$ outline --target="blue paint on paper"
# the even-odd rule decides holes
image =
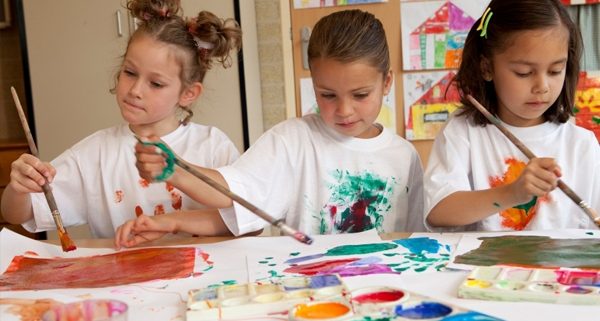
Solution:
[[[298,257],[293,258],[289,259],[283,263],[290,264],[295,264],[306,261],[323,257],[325,255],[322,253],[318,254],[316,254]]]
[[[309,288],[316,289],[326,287],[336,286],[341,285],[339,278],[335,275],[334,275],[328,274],[330,275],[320,275],[312,276],[310,279]]]
[[[428,319],[444,317],[452,312],[451,308],[443,304],[435,302],[422,302],[421,304],[415,305],[398,305],[395,310],[395,314],[398,316],[410,319]]]
[[[395,240],[393,242],[409,250],[413,253],[417,254],[428,253],[438,253],[442,245],[437,240],[426,237],[420,237],[416,238],[411,238]],[[449,250],[449,246],[445,247]]]
[[[382,258],[376,257],[366,257],[356,261],[355,261],[349,264],[351,266],[355,266],[368,265],[375,264],[382,261]]]
[[[472,311],[467,311],[469,312],[458,313],[444,318],[439,321],[502,321],[502,319],[499,319],[491,316],[476,312]]]

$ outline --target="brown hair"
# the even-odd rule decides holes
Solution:
[[[466,99],[466,95],[470,94],[485,106],[493,114],[498,114],[498,100],[493,83],[482,79],[483,73],[480,62],[484,58],[492,62],[495,53],[501,52],[510,46],[510,36],[520,31],[542,29],[562,25],[569,31],[568,56],[563,87],[558,98],[543,115],[545,121],[564,123],[573,115],[574,98],[580,69],[580,60],[582,52],[582,42],[579,30],[572,20],[563,4],[558,0],[492,0],[488,7],[493,14],[487,26],[487,37],[480,37],[480,31],[476,30],[482,18],[476,21],[468,33],[465,43],[462,56],[462,62],[454,79],[461,96],[462,109],[459,114],[470,118],[478,125],[484,126],[490,122]]]
[[[209,11],[202,11],[194,18],[185,19],[179,15],[181,9],[179,0],[129,0],[126,5],[132,16],[140,20],[136,30],[130,37],[127,47],[139,37],[148,36],[158,41],[171,45],[179,50],[174,51],[175,56],[181,67],[180,78],[184,87],[196,82],[202,82],[207,72],[212,66],[213,58],[225,68],[231,66],[231,51],[241,49],[241,30],[238,23],[233,19],[221,19]],[[188,106],[180,106],[188,115],[182,121],[183,125],[188,123],[193,114]]]
[[[355,9],[356,10],[345,10],[332,13],[320,19],[313,28],[310,38],[308,48],[308,61],[310,66],[312,61],[317,58],[330,58],[343,63],[348,63],[364,59],[372,66],[376,67],[385,76],[390,69],[390,62],[389,51],[384,29],[382,24],[373,14],[363,11]]]

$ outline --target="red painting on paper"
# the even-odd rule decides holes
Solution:
[[[42,258],[22,256],[16,256],[7,269],[0,277],[0,291],[23,290],[40,290],[66,288],[96,288],[143,282],[161,279],[169,279],[186,278],[194,275],[194,267],[197,249],[192,247],[181,247],[177,248],[147,248],[88,257],[68,258]]]
[[[580,74],[575,97],[575,116],[576,124],[594,132],[594,134],[600,143],[600,72],[589,73],[584,71],[580,73]]]

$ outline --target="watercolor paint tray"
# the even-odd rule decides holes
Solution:
[[[295,321],[319,320],[326,321],[358,321],[383,319],[387,321],[419,320],[501,320],[477,312],[442,303],[430,298],[411,293],[397,288],[377,286],[357,289],[350,292],[337,274],[328,275],[302,276],[274,279],[270,281],[236,285],[224,285],[189,291],[186,316],[187,321],[230,320],[241,320],[252,317],[257,320],[266,316],[285,318]]]
[[[465,298],[502,301],[528,301],[550,303],[587,305],[600,305],[600,271],[590,270],[558,268],[554,269],[538,269],[504,266],[491,266],[487,267],[478,267],[474,269],[463,283],[459,286],[458,297]]]

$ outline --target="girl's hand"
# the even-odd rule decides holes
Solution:
[[[41,186],[47,182],[45,181],[51,182],[56,174],[55,168],[49,163],[43,162],[36,157],[30,154],[23,154],[11,164],[10,181],[9,183],[16,192],[25,193],[42,192]]]
[[[115,246],[118,250],[122,247],[131,247],[158,239],[162,237],[166,234],[174,231],[174,224],[167,215],[151,216],[141,215],[135,219],[130,220],[117,228],[115,235]]]
[[[154,178],[162,174],[163,170],[167,165],[165,158],[162,152],[158,147],[150,145],[145,145],[138,142],[135,146],[136,158],[136,166],[138,170],[140,176],[150,182],[154,181]],[[150,141],[158,141],[158,137],[154,136],[150,137]]]
[[[553,158],[532,158],[519,177],[511,185],[517,204],[521,204],[529,202],[534,196],[543,196],[555,189],[559,178],[562,174],[560,168]]]

